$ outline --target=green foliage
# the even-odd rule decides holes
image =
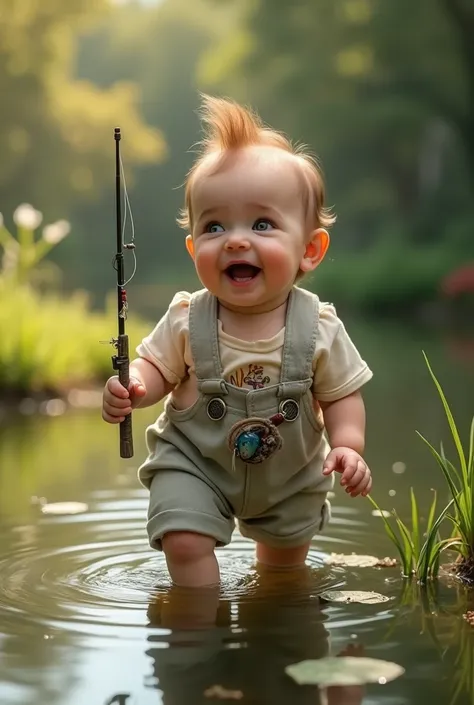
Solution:
[[[444,275],[463,260],[463,255],[446,244],[408,248],[399,237],[394,237],[380,240],[376,245],[362,252],[341,252],[341,248],[336,242],[334,255],[330,249],[326,259],[308,280],[308,288],[314,288],[323,299],[335,302],[339,306],[354,306],[381,314],[391,311],[405,311],[410,308],[436,299],[439,295],[440,283]]]
[[[454,417],[442,388],[430,365],[425,353],[425,360],[430,374],[442,403],[458,458],[458,467],[447,459],[442,446],[440,453],[421,433],[417,433],[429,448],[442,472],[452,496],[453,514],[447,516],[452,523],[454,535],[459,538],[458,549],[464,559],[474,559],[474,416],[471,423],[469,438],[468,449],[464,449]]]
[[[35,392],[61,393],[74,386],[88,386],[102,381],[113,373],[111,362],[112,346],[99,344],[101,340],[109,338],[116,333],[116,301],[112,299],[106,313],[92,311],[85,292],[76,292],[72,297],[64,298],[57,294],[39,294],[28,286],[16,286],[0,281],[0,329],[9,333],[0,337],[0,384],[3,394],[10,392],[25,394]],[[145,327],[134,315],[127,326],[132,348],[145,334]]]
[[[452,504],[452,500],[436,517],[436,508],[437,498],[435,490],[424,533],[421,533],[419,505],[412,487],[410,491],[411,503],[411,529],[398,515],[394,509],[392,513],[399,533],[397,533],[394,529],[373,498],[369,496],[369,499],[375,508],[380,511],[387,534],[399,553],[404,578],[414,576],[422,584],[426,584],[430,580],[437,577],[439,570],[441,551],[457,542],[453,539],[442,540],[440,536],[440,527]]]
[[[92,82],[75,80],[74,69],[79,33],[105,16],[110,5],[104,0],[72,0],[65,3],[60,0],[22,2],[3,0],[0,9],[0,92],[3,97],[0,118],[0,209],[10,211],[18,201],[19,194],[34,204],[40,203],[49,217],[56,217],[59,212],[68,213],[70,204],[96,199],[113,174],[113,128],[118,118],[125,137],[124,151],[129,164],[152,163],[161,159],[165,149],[160,132],[145,125],[138,111],[139,101],[138,86],[120,81],[107,89],[100,88]]]
[[[35,391],[62,392],[73,386],[88,385],[102,380],[111,373],[110,348],[108,353],[98,342],[116,331],[116,302],[113,298],[105,313],[92,311],[85,292],[78,292],[66,299],[55,293],[45,293],[33,288],[32,283],[37,283],[43,260],[50,252],[69,232],[69,223],[61,221],[45,227],[39,239],[36,232],[43,215],[25,203],[16,209],[14,219],[17,225],[16,237],[0,223],[0,245],[4,250],[3,266],[0,272],[0,329],[9,333],[0,337],[0,386],[4,393],[27,394]],[[127,330],[132,339],[144,337],[145,327],[135,316]]]

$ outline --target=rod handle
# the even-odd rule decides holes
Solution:
[[[129,341],[127,335],[119,335],[117,342],[117,354],[114,358],[114,368],[118,370],[118,376],[120,382],[127,390],[130,382],[129,369]],[[132,458],[134,453],[133,446],[132,415],[129,413],[119,425],[120,441],[120,457],[125,458]]]

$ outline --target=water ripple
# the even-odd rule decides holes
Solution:
[[[24,631],[38,625],[91,634],[123,634],[123,628],[141,628],[149,626],[148,606],[170,590],[170,582],[163,554],[150,550],[145,538],[144,521],[146,509],[146,495],[142,492],[127,492],[121,490],[95,493],[87,513],[70,516],[38,516],[35,525],[16,530],[9,550],[0,556],[0,631],[7,632],[22,619]],[[229,603],[262,602],[276,595],[291,594],[292,600],[308,600],[327,589],[341,587],[345,584],[346,574],[343,569],[324,566],[324,553],[313,548],[308,555],[308,567],[303,580],[292,582],[284,572],[270,581],[265,581],[254,563],[253,544],[236,532],[231,545],[217,551],[222,581],[220,599]],[[335,542],[350,543],[345,534],[364,530],[364,523],[356,519],[347,520],[347,511],[334,510],[334,535],[322,537],[320,544]]]

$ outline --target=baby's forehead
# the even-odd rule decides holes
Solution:
[[[253,146],[238,150],[211,153],[205,157],[194,174],[191,191],[193,200],[210,199],[214,196],[225,195],[226,191],[236,194],[236,189],[243,197],[246,192],[255,199],[258,190],[260,196],[294,199],[302,193],[302,170],[297,156],[278,148],[262,146]]]

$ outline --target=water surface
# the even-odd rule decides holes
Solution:
[[[25,403],[22,414],[3,413],[0,434],[0,697],[1,705],[194,705],[213,702],[203,692],[215,684],[243,692],[241,703],[283,705],[323,702],[315,688],[298,687],[283,673],[286,665],[305,659],[338,654],[355,643],[362,646],[366,655],[396,661],[406,668],[405,676],[385,686],[369,686],[364,692],[334,691],[329,694],[332,705],[429,703],[435,705],[471,703],[474,696],[473,633],[461,616],[474,601],[465,589],[441,580],[423,607],[416,589],[405,590],[398,569],[349,569],[324,567],[324,557],[333,552],[393,555],[393,550],[367,500],[352,499],[336,489],[331,527],[315,541],[306,569],[296,576],[272,575],[255,570],[251,544],[236,534],[232,545],[218,552],[223,577],[220,595],[206,590],[193,599],[181,591],[171,590],[162,555],[149,550],[145,532],[147,496],[136,480],[136,463],[144,456],[143,431],[155,412],[149,410],[134,414],[136,456],[133,462],[118,459],[117,429],[105,425],[96,410],[74,410],[52,417]],[[407,516],[409,487],[413,485],[423,506],[428,507],[433,486],[440,491],[440,506],[447,497],[438,470],[414,430],[419,430],[437,444],[443,439],[450,450],[444,416],[420,354],[425,348],[450,398],[464,437],[473,411],[474,365],[471,342],[453,336],[379,324],[363,325],[348,327],[376,373],[366,392],[368,416],[367,456],[375,478],[373,494],[379,504]],[[327,588],[374,590],[391,598],[386,603],[370,605],[326,603],[319,595]],[[44,502],[82,501],[87,509],[75,515],[49,515],[42,512]],[[61,407],[52,405],[48,413],[60,413]]]

